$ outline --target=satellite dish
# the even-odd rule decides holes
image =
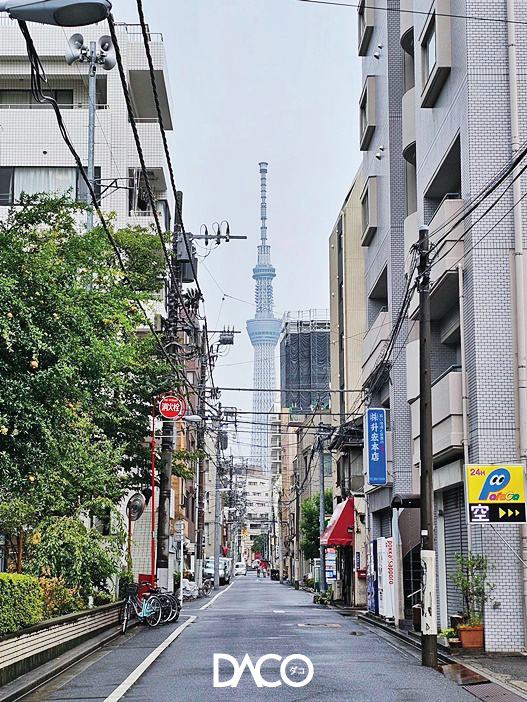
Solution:
[[[130,521],[137,521],[141,516],[145,510],[146,502],[144,495],[141,493],[136,493],[129,498],[126,508],[126,511]]]
[[[107,71],[112,69],[116,64],[116,58],[115,51],[111,37],[108,35],[104,35],[99,38],[97,46],[97,53],[101,58],[102,67]]]
[[[79,33],[76,33],[72,35],[68,41],[68,44],[65,51],[65,58],[68,65],[72,65],[76,61],[80,59],[82,51],[84,44],[84,40],[83,35]]]

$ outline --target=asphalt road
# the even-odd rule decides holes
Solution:
[[[280,700],[286,702],[318,701],[333,702],[473,702],[474,697],[435,671],[423,668],[415,652],[404,644],[393,641],[389,636],[329,609],[312,605],[312,596],[267,579],[259,579],[250,571],[247,577],[241,576],[204,610],[209,601],[202,599],[186,606],[178,623],[153,630],[138,627],[137,633],[116,640],[37,691],[24,698],[24,702],[42,702],[52,700],[67,702],[195,702]],[[263,680],[282,684],[274,687],[257,687],[249,669],[245,669],[236,687],[213,687],[213,660],[214,654],[231,655],[240,664],[247,653],[255,667],[260,657],[269,654],[280,656],[282,660],[268,659],[260,665]],[[282,681],[280,670],[283,659],[298,654],[308,658],[313,668],[313,677],[307,685],[293,687]],[[288,680],[297,685],[304,682],[310,673],[307,661],[292,658],[283,669]],[[235,670],[229,661],[222,659],[218,668],[218,682],[231,679]],[[153,662],[147,666],[149,655]],[[164,650],[157,649],[164,642]]]

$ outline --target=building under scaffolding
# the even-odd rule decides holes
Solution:
[[[311,310],[286,313],[282,319],[280,347],[280,383],[282,407],[307,411],[316,407],[323,408],[329,406],[330,360],[330,326],[328,310],[312,309]]]

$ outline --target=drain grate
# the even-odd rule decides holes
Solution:
[[[323,624],[317,623],[301,623],[297,625],[300,627],[308,627],[329,628],[340,628],[341,626],[340,624],[332,623],[321,623]]]
[[[465,689],[477,698],[485,702],[524,702],[525,699],[513,693],[494,683],[485,683],[474,685],[464,686]]]

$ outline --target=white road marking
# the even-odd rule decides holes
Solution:
[[[235,584],[235,580],[233,580],[233,581],[228,587],[221,591],[211,600],[206,604],[201,607],[200,606],[200,610],[204,610],[208,608],[211,604],[213,604],[215,600],[228,590]]]
[[[159,656],[181,633],[189,624],[196,620],[196,616],[190,616],[188,620],[174,631],[153,651],[146,658],[103,702],[118,702],[123,696],[137,681],[141,676]]]
[[[285,613],[285,610],[273,610],[273,613]]]

